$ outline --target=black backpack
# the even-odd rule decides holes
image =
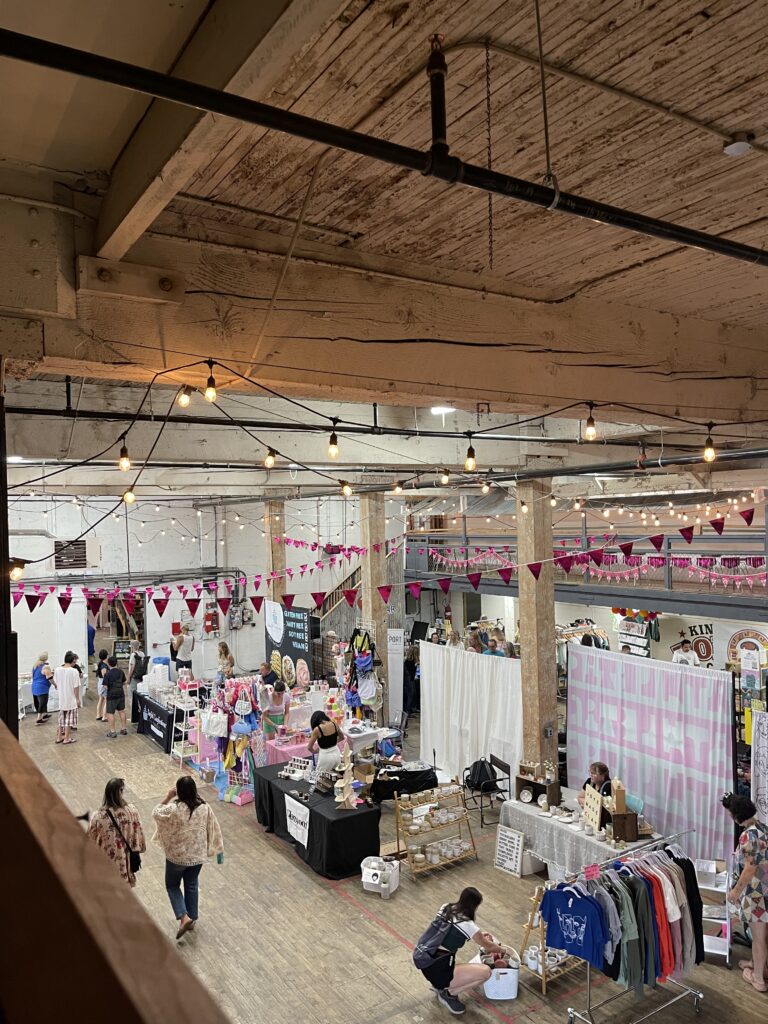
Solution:
[[[497,787],[497,777],[490,763],[485,758],[481,758],[473,763],[469,770],[466,782],[466,786],[472,790],[477,790],[485,792],[491,791]]]
[[[435,962],[437,951],[443,944],[453,926],[452,920],[439,912],[432,922],[416,943],[412,956],[414,966],[421,970],[428,968]]]
[[[140,659],[136,658],[134,662],[132,677],[133,680],[139,681],[143,680],[148,668],[149,660],[149,654]]]

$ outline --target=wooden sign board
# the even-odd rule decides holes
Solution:
[[[584,797],[583,818],[586,823],[592,825],[596,833],[600,829],[603,806],[603,799],[599,791],[593,787],[588,785],[584,791]]]
[[[612,788],[613,808],[614,812],[621,814],[626,813],[626,790],[620,779],[614,778],[612,781]]]
[[[512,829],[500,824],[497,828],[497,834],[494,867],[518,877],[522,877],[522,861],[524,845],[524,833]]]

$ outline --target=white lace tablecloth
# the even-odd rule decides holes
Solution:
[[[501,814],[501,824],[521,832],[525,835],[524,848],[550,867],[550,876],[577,872],[589,863],[599,863],[611,857],[611,846],[572,828],[558,819],[541,815],[539,805],[510,800],[503,803]],[[562,789],[562,802],[574,809],[577,805],[578,791]],[[636,844],[626,844],[628,849]]]

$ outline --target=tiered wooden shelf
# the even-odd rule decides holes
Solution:
[[[529,899],[531,906],[519,954],[522,968],[540,980],[542,995],[546,995],[548,983],[571,972],[584,964],[583,960],[570,955],[555,967],[548,967],[546,961],[546,926],[540,913],[540,906],[545,891],[543,886],[538,886],[533,895]],[[530,968],[527,963],[526,951],[528,947],[528,941],[533,930],[538,933],[539,961],[541,965],[541,971]]]
[[[435,789],[403,797],[395,794],[395,806],[397,841],[397,856],[407,859],[411,875],[414,879],[431,871],[478,857],[463,790],[456,779],[451,786],[442,786]],[[426,803],[454,811],[459,815],[455,820],[432,826],[428,831],[412,834],[408,831],[409,825],[404,823],[402,817],[404,812],[409,813]],[[442,857],[438,863],[429,862],[417,863],[409,846],[417,844],[427,846],[446,838],[457,838],[461,841],[470,841],[471,848],[453,857]],[[458,792],[447,792],[453,786]]]

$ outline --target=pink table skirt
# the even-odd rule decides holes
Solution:
[[[306,758],[311,756],[307,749],[308,740],[304,740],[299,743],[278,745],[274,739],[270,739],[266,741],[266,755],[267,765],[273,765],[283,763],[288,761],[294,757]],[[339,744],[340,749],[343,749],[345,740]]]

